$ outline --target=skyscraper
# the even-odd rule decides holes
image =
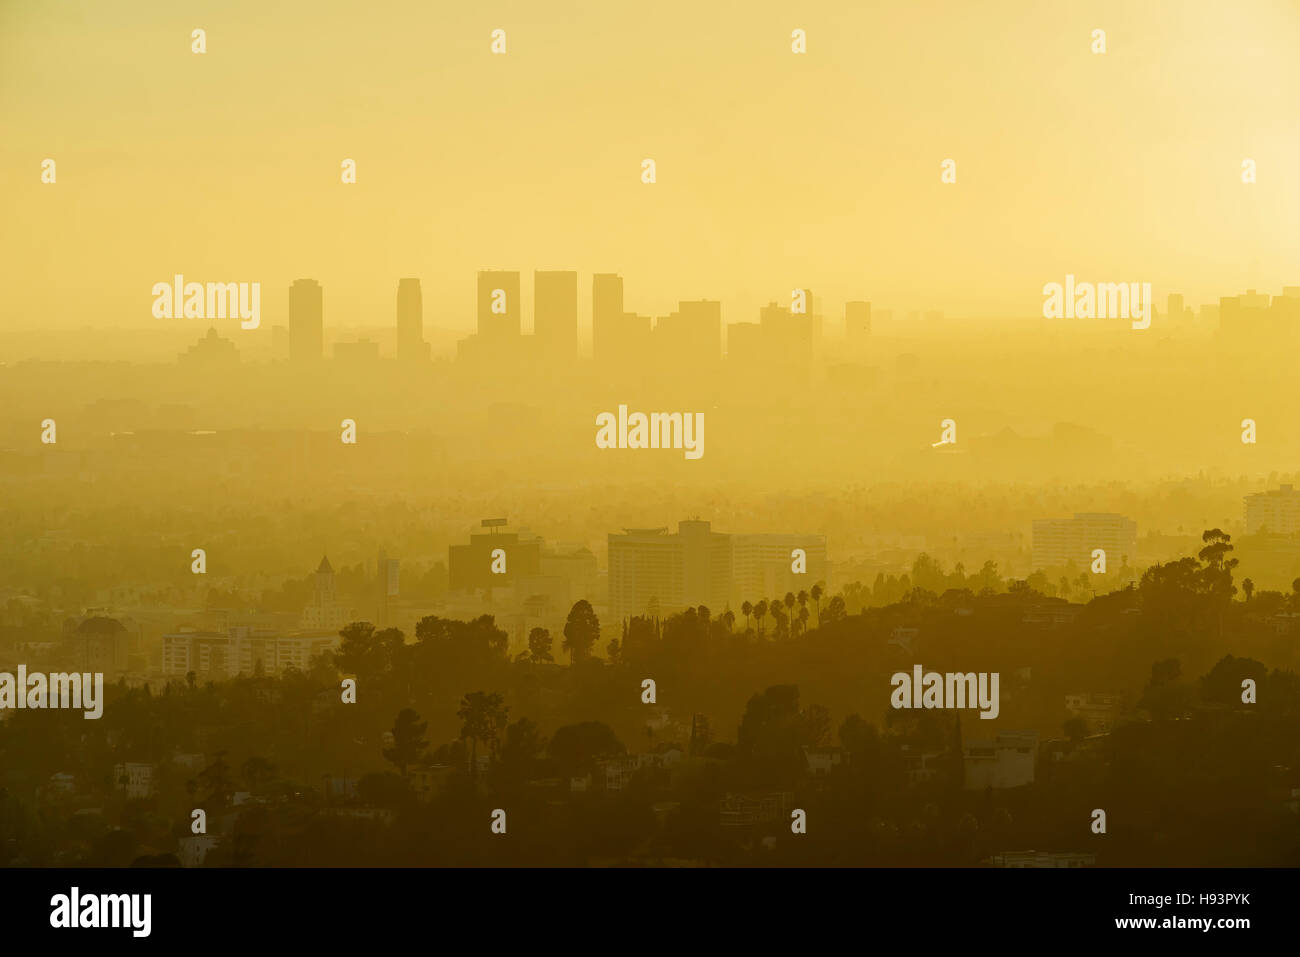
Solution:
[[[534,332],[542,356],[555,359],[571,359],[577,355],[577,273],[570,271],[536,271],[534,277]]]
[[[323,290],[317,281],[310,279],[298,279],[292,283],[289,292],[290,359],[294,361],[320,361],[323,356]]]
[[[396,353],[398,358],[404,360],[424,359],[428,357],[429,349],[428,344],[424,342],[422,330],[422,298],[419,278],[404,278],[399,280],[396,304]]]
[[[1184,317],[1184,312],[1185,308],[1183,295],[1170,293],[1167,298],[1167,319],[1175,321],[1181,321]]]
[[[614,357],[618,326],[623,314],[623,278],[615,274],[595,274],[593,278],[592,291],[593,353],[596,361],[609,361]]]
[[[496,340],[519,336],[521,331],[520,316],[520,275],[518,271],[485,270],[478,273],[477,292],[477,329],[479,337],[485,340]]]

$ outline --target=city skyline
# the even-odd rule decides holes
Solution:
[[[1210,0],[1119,5],[1093,14],[1008,0],[991,9],[914,7],[792,12],[772,0],[742,18],[672,2],[649,24],[623,10],[587,9],[576,23],[548,23],[517,1],[486,11],[435,10],[407,3],[402,34],[355,27],[347,3],[287,4],[270,11],[244,1],[210,14],[208,52],[190,53],[192,23],[163,15],[157,1],[136,11],[139,29],[123,30],[106,10],[73,24],[58,7],[10,8],[0,15],[0,106],[11,120],[0,163],[14,221],[29,225],[0,235],[0,255],[16,266],[0,323],[146,325],[139,288],[175,271],[284,286],[309,270],[329,278],[336,315],[386,314],[391,292],[367,279],[381,267],[425,279],[425,311],[473,317],[474,295],[457,278],[489,262],[527,262],[545,247],[541,268],[638,262],[657,279],[637,311],[665,316],[676,299],[718,298],[748,316],[765,304],[768,277],[816,289],[833,302],[871,296],[909,308],[984,316],[1032,312],[1042,283],[1064,274],[1132,276],[1203,302],[1217,289],[1261,289],[1294,268],[1285,251],[1300,215],[1300,194],[1288,180],[1300,134],[1279,119],[1300,112],[1300,10],[1260,0],[1229,16]],[[110,106],[148,95],[152,107],[102,121]],[[992,16],[1000,21],[995,59],[978,38]],[[119,62],[151,63],[149,92]],[[59,162],[58,184],[41,183],[42,159]],[[808,53],[791,56],[792,29],[807,31]],[[508,53],[492,55],[491,30],[508,31]],[[657,182],[641,182],[642,159],[656,159]],[[339,181],[344,159],[357,162],[356,183]],[[1098,26],[1109,36],[1103,56],[1090,50]],[[956,162],[956,183],[940,181],[944,160]],[[1257,164],[1256,182],[1242,182],[1243,160]],[[314,42],[291,41],[310,20]],[[387,108],[362,109],[361,89]],[[512,135],[529,149],[498,149]],[[192,117],[181,128],[153,117]]]
[[[235,319],[192,318],[154,319],[169,324],[168,332],[183,323],[203,326],[237,345],[242,332],[286,335],[283,359],[299,352],[323,358],[337,358],[325,350],[328,329],[388,333],[391,339],[377,355],[411,361],[438,358],[423,333],[455,335],[455,354],[470,359],[504,348],[504,343],[522,338],[537,347],[530,353],[506,356],[513,359],[601,358],[620,362],[668,360],[709,347],[688,331],[702,322],[716,323],[722,356],[752,358],[771,348],[778,354],[797,353],[814,339],[838,340],[861,349],[876,335],[937,328],[939,322],[972,325],[986,320],[949,316],[937,310],[897,310],[860,298],[831,305],[811,289],[794,287],[785,301],[774,297],[758,309],[756,318],[731,318],[720,300],[679,301],[669,315],[643,316],[627,308],[625,276],[618,273],[591,273],[589,287],[578,270],[533,270],[533,295],[524,296],[523,270],[478,270],[477,301],[472,329],[458,329],[425,322],[420,277],[398,279],[396,318],[357,323],[355,316],[327,323],[323,317],[324,284],[313,278],[295,279],[289,287],[288,310],[280,313],[270,295],[265,322],[250,329],[239,328]],[[1153,297],[1152,309],[1164,332],[1185,329],[1294,335],[1300,331],[1300,286],[1283,283],[1278,291],[1248,289],[1194,305],[1180,292]],[[1045,319],[1084,330],[1091,323],[1121,327],[1125,324],[1103,319]],[[1037,322],[1046,318],[1040,313],[1000,317],[1002,321]],[[492,293],[500,293],[507,311],[499,317],[492,312]],[[707,317],[698,315],[701,305],[711,310]],[[650,343],[663,341],[658,349],[646,351]],[[578,296],[580,288],[590,288],[590,296]],[[331,338],[332,345],[352,344]]]

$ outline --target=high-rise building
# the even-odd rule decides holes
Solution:
[[[553,359],[571,359],[577,356],[577,273],[572,271],[536,271],[534,275],[534,332],[541,357]]]
[[[430,346],[423,339],[422,298],[419,278],[404,278],[399,280],[396,303],[396,353],[398,358],[404,360],[428,359]]]
[[[721,302],[708,300],[679,301],[678,310],[666,317],[659,318],[654,325],[652,341],[658,361],[714,363],[720,359],[722,333]]]
[[[477,331],[482,340],[497,340],[519,336],[521,332],[520,307],[520,275],[518,271],[485,270],[478,273],[477,284]]]
[[[323,357],[323,292],[319,283],[311,279],[298,279],[293,282],[289,291],[290,358],[294,361],[320,361]]]
[[[708,521],[679,521],[677,534],[669,533],[667,528],[645,529],[625,529],[624,533],[608,535],[609,579],[609,604],[614,622],[645,614],[654,607],[662,617],[703,603],[716,614],[726,609],[731,583],[730,535],[712,532]]]
[[[597,362],[608,362],[614,360],[618,351],[619,328],[623,315],[624,290],[622,277],[615,274],[594,274],[592,293],[593,353]]]
[[[766,534],[736,534],[731,536],[732,548],[732,572],[731,605],[734,611],[746,600],[753,602],[811,589],[818,582],[828,583],[829,577],[825,537],[821,535]],[[795,550],[802,550],[803,571],[795,572]]]
[[[745,374],[751,374],[754,367],[762,365],[769,360],[768,352],[762,326],[758,323],[750,322],[732,323],[727,326],[726,354],[729,361],[748,370]]]
[[[449,546],[449,586],[452,591],[463,591],[512,585],[523,578],[539,575],[543,542],[540,537],[529,533],[501,531],[499,526],[492,526],[492,532],[471,533],[469,544]]]
[[[1244,498],[1244,506],[1247,530],[1247,534],[1267,533],[1289,535],[1300,532],[1300,492],[1291,484],[1282,484],[1279,489],[1249,495]]]
[[[703,604],[716,616],[728,608],[736,612],[745,600],[756,602],[810,589],[818,582],[829,583],[830,573],[824,536],[808,534],[727,534],[713,531],[708,521],[693,520],[680,522],[674,535],[665,527],[649,529],[625,529],[623,533],[608,535],[609,607],[614,622],[645,614],[653,607],[661,617]],[[800,572],[795,572],[796,549],[802,550]]]
[[[323,557],[316,571],[311,602],[304,609],[301,622],[302,629],[314,631],[337,631],[351,621],[351,609],[338,602],[336,590],[334,572],[327,558]]]
[[[624,366],[647,362],[651,341],[651,319],[624,311],[624,294],[623,279],[615,274],[594,274],[593,281],[592,312],[593,352],[596,361],[606,366]]]
[[[1108,570],[1118,569],[1123,559],[1135,560],[1137,547],[1137,522],[1115,513],[1076,513],[1072,519],[1035,520],[1033,524],[1032,543],[1032,564],[1035,569],[1060,568],[1072,563],[1080,570],[1091,568],[1094,549],[1105,550]]]
[[[1184,297],[1180,294],[1176,294],[1170,293],[1167,298],[1167,318],[1172,321],[1181,321],[1184,317]]]

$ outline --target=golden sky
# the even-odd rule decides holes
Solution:
[[[665,315],[679,298],[721,298],[725,322],[755,321],[758,305],[809,286],[838,319],[844,299],[867,298],[887,309],[941,309],[953,315],[1037,314],[1043,285],[1071,272],[1083,279],[1152,282],[1158,303],[1173,290],[1197,304],[1253,286],[1272,293],[1300,279],[1300,4],[1292,0],[1128,0],[1124,2],[770,2],[392,2],[18,2],[0,1],[0,257],[6,275],[0,322],[7,327],[152,324],[150,286],[179,272],[196,281],[261,281],[263,325],[284,322],[289,281],[307,275],[325,285],[325,323],[391,325],[398,277],[422,278],[426,325],[472,328],[476,269],[522,269],[527,328],[532,269],[577,268],[586,325],[592,271],[622,272],[631,311]],[[43,158],[58,161],[57,185],[39,183]],[[340,184],[342,159],[358,161],[358,184]],[[507,30],[507,55],[489,53],[492,29]],[[1258,184],[1240,183],[1242,158],[1257,160]],[[790,53],[790,31],[807,30],[808,54]],[[957,185],[940,184],[940,162],[957,160]],[[640,183],[642,158],[657,160],[658,183]],[[1092,29],[1106,29],[1108,53],[1090,53]],[[192,54],[190,31],[206,29],[208,53]]]

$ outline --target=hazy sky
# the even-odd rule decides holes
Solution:
[[[678,298],[721,298],[725,322],[754,321],[758,305],[809,286],[837,318],[845,298],[954,314],[1037,313],[1043,284],[1073,272],[1082,279],[1153,282],[1157,297],[1182,290],[1193,304],[1253,286],[1272,293],[1300,278],[1300,3],[1290,0],[1091,2],[608,2],[389,3],[138,0],[134,3],[0,2],[0,255],[5,277],[0,322],[7,326],[158,324],[149,287],[179,271],[194,281],[261,281],[263,325],[285,321],[288,282],[309,275],[325,285],[325,323],[391,325],[398,277],[423,279],[426,325],[472,327],[476,269],[491,266],[524,270],[525,328],[531,323],[531,270],[577,268],[585,327],[592,271],[623,273],[629,310],[662,316]],[[491,29],[507,30],[507,55],[489,53]],[[1241,184],[1242,158],[1258,161],[1258,185]],[[343,158],[358,161],[358,184],[339,183]],[[39,182],[44,157],[58,161],[57,185]],[[957,185],[940,184],[940,162],[957,160]],[[807,30],[808,54],[790,53],[793,28]],[[657,184],[640,183],[642,158],[657,160]],[[1108,53],[1090,53],[1092,29],[1106,29]],[[208,53],[192,54],[190,32],[206,29]]]

